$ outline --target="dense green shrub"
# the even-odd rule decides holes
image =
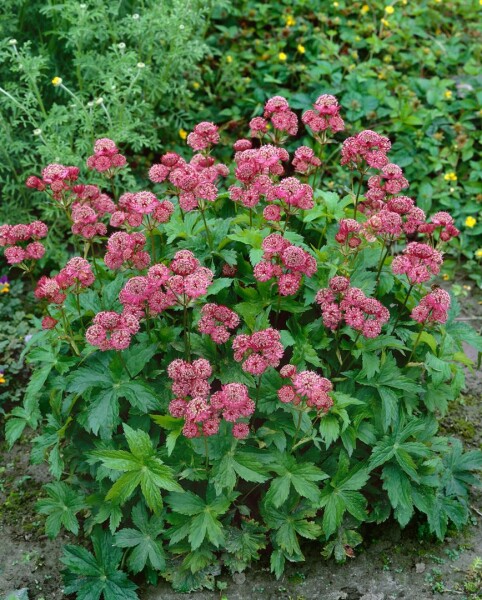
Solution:
[[[77,169],[50,164],[31,185],[48,194],[62,217],[72,222],[76,254],[59,273],[39,279],[35,293],[44,306],[43,330],[31,339],[28,359],[35,369],[22,407],[15,407],[6,422],[7,441],[13,445],[26,426],[41,430],[33,441],[32,462],[48,462],[55,481],[45,486],[46,496],[37,503],[50,537],[64,529],[92,540],[93,553],[84,546],[69,545],[64,553],[66,592],[94,600],[138,597],[126,571],[155,583],[160,575],[182,591],[213,587],[212,566],[221,563],[230,573],[241,572],[268,551],[272,572],[280,578],[287,562],[303,561],[303,539],[317,540],[324,556],[344,560],[361,541],[360,526],[395,518],[403,528],[414,518],[426,520],[430,531],[442,540],[451,526],[461,527],[469,517],[468,491],[482,465],[482,452],[464,452],[460,442],[437,434],[439,417],[464,386],[464,366],[473,366],[461,347],[464,341],[482,351],[482,341],[466,323],[457,321],[458,307],[446,291],[426,284],[441,271],[442,251],[457,233],[447,212],[427,218],[409,198],[396,196],[407,183],[396,165],[387,165],[390,140],[370,130],[344,141],[342,155],[352,182],[342,197],[318,184],[324,166],[317,158],[335,147],[330,132],[344,129],[335,97],[323,96],[317,100],[321,131],[313,134],[317,151],[298,147],[293,160],[285,148],[297,146],[284,130],[296,133],[298,118],[282,97],[270,99],[264,116],[251,126],[267,132],[254,141],[238,140],[233,168],[237,184],[225,192],[219,180],[231,170],[215,160],[220,133],[212,123],[201,123],[187,138],[197,152],[189,163],[173,152],[165,154],[148,172],[155,192],[126,193],[119,178],[123,158],[112,140],[98,140],[87,166],[101,172],[115,203],[96,188],[79,185]],[[32,273],[47,228],[39,223],[0,229],[0,239],[8,260]],[[384,199],[378,206],[366,189],[368,175],[370,191],[381,191]],[[106,238],[108,214],[111,226],[121,229]]]

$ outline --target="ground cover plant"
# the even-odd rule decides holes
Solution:
[[[123,189],[120,173],[127,168],[125,156],[112,139],[98,138],[85,167],[51,164],[27,179],[27,186],[57,207],[76,239],[75,255],[59,270],[38,278],[34,293],[43,308],[43,329],[29,341],[28,361],[35,367],[22,406],[14,407],[6,422],[7,441],[13,445],[27,426],[39,430],[31,451],[34,463],[48,462],[53,478],[38,505],[50,537],[63,529],[92,540],[92,546],[68,545],[64,555],[66,590],[80,598],[136,598],[134,577],[154,582],[162,575],[180,592],[214,586],[212,567],[220,562],[231,573],[241,572],[267,552],[273,574],[280,578],[287,562],[303,561],[303,540],[316,540],[324,557],[341,561],[357,552],[363,523],[381,523],[392,517],[405,527],[412,519],[426,519],[429,531],[442,540],[450,527],[460,527],[468,520],[468,492],[482,463],[480,451],[464,452],[459,440],[437,434],[439,418],[464,386],[464,366],[474,366],[463,350],[462,340],[482,351],[481,338],[465,323],[455,321],[459,305],[433,281],[440,272],[446,247],[460,233],[447,211],[426,215],[406,193],[409,184],[401,168],[390,161],[391,140],[369,129],[346,138],[344,116],[335,97],[324,93],[300,116],[281,95],[268,99],[262,115],[251,119],[249,137],[236,140],[233,161],[226,164],[216,159],[221,138],[216,124],[201,121],[186,138],[192,154],[185,158],[167,151],[148,171],[150,183],[141,190]],[[45,222],[1,225],[0,238],[7,262],[33,276],[49,233]],[[343,197],[321,186],[322,156],[343,139],[340,163],[351,173],[352,187]],[[311,132],[314,147],[292,143],[302,127]]]

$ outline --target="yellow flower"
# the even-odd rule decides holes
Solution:
[[[57,76],[53,78],[51,82],[56,87],[61,85],[62,83],[62,78],[61,78]]]
[[[335,8],[339,7],[339,2],[335,1],[334,0],[333,5]]]
[[[370,9],[369,5],[365,4],[364,4],[361,9],[361,13],[364,14],[366,14]]]
[[[230,64],[233,62],[233,57],[231,55],[227,55],[226,57],[226,61],[229,65]]]
[[[184,140],[186,139],[188,135],[187,130],[186,132],[183,128],[179,129],[179,132],[178,132],[181,139]]]
[[[10,287],[8,283],[6,283],[1,286],[3,287],[0,287],[0,294],[9,293],[10,289]]]
[[[386,19],[382,18],[381,21],[382,24],[386,27],[390,27],[390,22]]]
[[[295,18],[291,15],[286,15],[285,18],[285,23],[287,27],[293,27],[296,23],[296,22]]]
[[[468,216],[465,221],[465,226],[469,228],[473,228],[477,223],[477,221],[474,217],[470,216]]]
[[[482,248],[478,248],[480,249],[476,250],[475,254],[476,258],[481,259],[482,259]]]
[[[442,275],[442,278],[444,281],[448,281],[449,279],[449,275],[445,273],[445,274]]]
[[[385,7],[385,11],[387,15],[392,15],[395,11],[394,7],[390,5],[389,5]]]
[[[4,377],[3,373],[1,373],[0,376],[0,384],[5,384],[6,382],[5,378]]]
[[[192,83],[192,85],[195,90],[198,90],[200,87],[200,83],[196,81]]]
[[[284,62],[286,61],[288,57],[286,53],[284,52],[279,52],[278,57],[279,61]]]
[[[451,172],[447,172],[444,176],[444,180],[447,181],[453,181],[451,182],[457,181],[457,175],[453,171]]]
[[[304,54],[306,50],[305,51],[305,47],[301,44],[299,44],[298,43],[297,50],[300,54]]]
[[[444,97],[447,99],[451,99],[452,97],[452,91],[450,90],[446,90],[444,93]]]

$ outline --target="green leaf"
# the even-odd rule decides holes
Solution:
[[[46,522],[46,533],[50,538],[54,538],[59,534],[61,526],[76,535],[79,533],[79,525],[76,514],[87,507],[82,497],[68,485],[62,482],[54,482],[44,486],[44,490],[48,493],[48,498],[39,500],[36,505],[37,510],[42,514],[48,515]]]
[[[266,502],[277,508],[284,504],[287,499],[292,485],[300,497],[307,498],[315,503],[319,501],[320,497],[320,491],[319,486],[314,483],[327,478],[328,476],[312,463],[306,462],[298,462],[292,457],[288,455],[278,455],[278,459],[272,467],[279,476],[274,478],[266,495]]]
[[[137,586],[129,580],[126,574],[119,569],[123,551],[113,545],[113,538],[109,533],[96,530],[92,536],[94,549],[94,555],[82,547],[70,545],[66,546],[61,560],[66,568],[63,572],[64,577],[66,594],[77,594],[78,600],[100,600],[101,596],[106,600],[139,600],[135,591]]]

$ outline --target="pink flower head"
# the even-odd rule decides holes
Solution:
[[[278,331],[271,328],[254,333],[251,335],[239,335],[233,340],[234,359],[238,362],[244,361],[242,367],[245,371],[255,375],[260,375],[270,366],[277,367],[283,355],[284,350],[280,340],[280,335]]]
[[[431,279],[433,275],[437,275],[440,271],[443,260],[442,253],[426,244],[415,242],[410,242],[404,250],[402,255],[396,256],[392,263],[392,269],[395,274],[405,274],[412,285],[425,282]]]
[[[130,201],[130,207],[132,211],[142,215],[147,214],[151,214],[159,203],[159,201],[156,196],[152,193],[148,191],[142,191],[134,194],[133,195]]]
[[[300,173],[306,174],[310,174],[314,169],[318,168],[321,164],[321,160],[315,156],[314,151],[310,148],[306,146],[299,146],[295,151],[294,157],[292,163],[295,170]]]
[[[38,280],[34,293],[36,298],[41,299],[45,299],[47,302],[60,305],[65,301],[66,297],[56,279],[43,276]]]
[[[339,115],[340,107],[336,98],[333,95],[323,94],[317,100],[313,106],[313,110],[307,110],[302,116],[302,122],[316,134],[328,130],[333,134],[345,130],[345,125],[343,120]]]
[[[438,323],[445,324],[448,318],[448,310],[450,309],[451,301],[450,295],[444,290],[440,288],[436,288],[424,297],[416,307],[411,311],[411,318],[420,323],[428,323],[426,324]]]
[[[250,137],[260,137],[268,131],[268,121],[261,117],[255,117],[249,122],[250,132]],[[239,150],[235,150],[237,151],[241,150],[241,147]],[[247,149],[246,147],[242,150]]]
[[[230,336],[229,330],[235,329],[239,325],[240,321],[239,317],[236,313],[225,306],[213,304],[205,304],[201,310],[201,318],[198,323],[198,328],[201,333],[209,335],[214,342],[219,344],[227,342]]]
[[[280,96],[276,96],[269,99],[265,104],[264,115],[265,119],[270,119],[274,129],[284,132],[289,135],[296,135],[298,128],[298,119],[295,113],[291,109],[286,99]],[[253,119],[250,124],[253,133],[257,130],[251,126],[254,120]]]
[[[196,151],[202,151],[218,143],[220,138],[217,126],[210,122],[202,122],[195,126],[194,130],[188,135],[187,140],[188,145]]]
[[[126,158],[120,154],[115,142],[107,138],[101,138],[96,141],[94,145],[94,154],[87,159],[87,167],[102,173],[106,172],[109,177],[113,176],[115,172],[126,164]]]
[[[110,311],[98,313],[93,319],[93,323],[87,330],[85,335],[87,342],[103,351],[112,350],[116,350],[120,351],[128,348],[131,342],[131,338],[139,329],[139,321],[133,314],[127,313],[120,314]]]
[[[304,184],[294,177],[289,177],[284,179],[278,184],[271,187],[268,192],[267,199],[272,202],[278,200],[279,200],[288,207],[293,208],[297,208],[303,210],[308,210],[314,207],[313,196],[313,189],[308,184]]]
[[[91,266],[87,260],[81,257],[75,257],[70,259],[63,269],[59,273],[56,277],[56,280],[61,288],[64,290],[75,285],[76,290],[90,286],[94,282],[95,278],[92,272]]]
[[[136,232],[131,234],[124,232],[116,232],[109,237],[107,244],[107,252],[104,258],[104,262],[108,268],[114,270],[118,269],[126,263],[138,269],[143,269],[147,267],[150,261],[149,254],[143,250],[146,242],[146,238],[143,234]]]
[[[58,322],[56,319],[48,315],[44,317],[43,317],[41,325],[43,330],[49,330],[55,328]]]
[[[347,138],[343,143],[341,154],[341,165],[347,165],[353,169],[362,169],[366,166],[380,169],[389,163],[386,154],[391,149],[391,143],[389,139],[374,132],[366,129],[355,136]]]

